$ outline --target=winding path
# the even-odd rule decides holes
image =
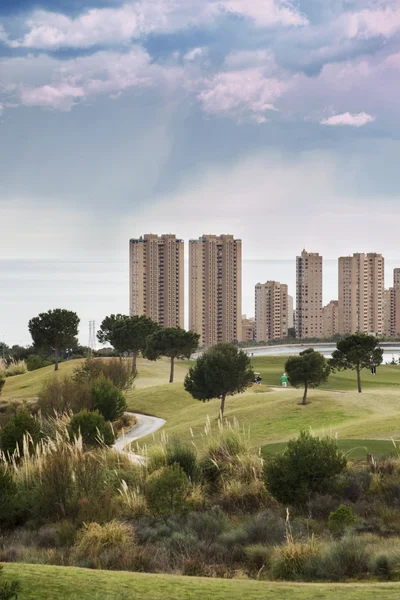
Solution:
[[[133,416],[137,418],[137,423],[131,428],[119,437],[114,444],[113,449],[125,454],[134,462],[142,464],[146,462],[147,458],[125,449],[125,447],[133,442],[138,440],[155,432],[165,425],[166,421],[163,419],[136,413],[129,412],[128,415]]]

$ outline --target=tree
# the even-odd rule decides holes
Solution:
[[[323,355],[311,349],[307,349],[295,357],[291,357],[286,361],[285,368],[290,384],[297,388],[304,385],[304,392],[302,401],[302,405],[307,405],[307,395],[308,389],[317,387],[327,380],[330,373],[330,367]]]
[[[157,331],[147,338],[147,342],[146,346],[145,355],[149,360],[156,360],[163,356],[169,357],[171,362],[169,383],[174,382],[174,363],[175,359],[190,358],[191,354],[197,349],[200,335],[192,331],[186,331],[180,328],[162,328]]]
[[[132,371],[136,373],[136,367],[137,357],[140,352],[144,353],[146,346],[147,337],[156,332],[161,327],[151,319],[143,315],[131,317],[119,314],[115,315],[112,314],[104,319],[97,334],[97,337],[100,343],[109,343],[121,354],[125,352],[132,354]]]
[[[264,477],[267,488],[279,502],[292,504],[305,505],[313,494],[327,492],[336,477],[345,469],[347,461],[344,455],[338,450],[336,442],[330,438],[321,439],[303,431],[297,440],[289,441],[286,450],[281,454],[273,458],[265,464]]]
[[[0,447],[5,455],[12,456],[18,447],[19,455],[22,456],[23,454],[24,436],[27,439],[29,446],[36,446],[40,440],[41,436],[40,426],[37,420],[25,410],[21,409],[12,416],[6,425],[0,430]]]
[[[107,421],[113,421],[121,417],[124,413],[127,406],[124,394],[108,379],[102,375],[92,384],[90,391],[94,409],[99,411]]]
[[[291,338],[295,339],[296,337],[296,331],[295,327],[290,327],[292,328],[288,328],[288,334],[287,334],[289,338]]]
[[[379,341],[377,337],[361,333],[355,333],[344,338],[338,341],[336,345],[337,349],[332,354],[332,358],[329,362],[333,370],[348,370],[346,369],[356,370],[357,376],[358,392],[362,393],[361,380],[361,370],[367,368],[371,368],[371,362],[375,363],[375,366],[379,366],[382,362],[383,358],[383,349],[378,348]]]
[[[196,399],[204,402],[216,398],[221,398],[219,418],[223,418],[226,397],[243,392],[251,385],[255,377],[249,356],[244,351],[229,343],[219,343],[204,352],[196,361],[195,365],[191,367],[184,381],[184,388]]]
[[[106,421],[102,415],[96,412],[92,412],[87,410],[84,410],[72,416],[68,429],[71,438],[77,437],[80,433],[82,437],[83,443],[88,447],[92,447],[100,445],[103,443],[110,446],[114,443],[115,439],[113,431],[110,423]]]
[[[76,337],[78,334],[78,328],[80,320],[75,312],[70,311],[63,309],[55,309],[39,315],[29,321],[29,330],[35,345],[39,347],[46,346],[54,348],[55,360],[55,371],[58,371],[58,363],[60,351],[67,347],[77,345]]]
[[[2,373],[0,373],[0,395],[1,393],[3,388],[6,382],[6,380]]]

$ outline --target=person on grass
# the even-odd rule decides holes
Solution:
[[[288,381],[288,377],[287,379],[286,373],[283,373],[283,374],[280,379],[280,380],[282,387],[287,387]]]

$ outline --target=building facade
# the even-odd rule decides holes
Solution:
[[[254,341],[255,337],[255,319],[253,318],[247,318],[246,315],[243,315],[242,320],[242,337],[241,341],[246,342]]]
[[[309,253],[303,250],[302,254],[296,258],[296,337],[300,339],[315,338],[323,338],[322,300],[322,296],[323,258],[317,253]]]
[[[385,300],[384,305],[384,311],[385,329],[384,334],[388,337],[396,337],[400,336],[400,269],[396,268],[393,274],[393,287],[388,290],[385,290],[384,296]]]
[[[293,328],[295,319],[294,318],[294,301],[293,296],[289,295],[288,296],[288,321],[287,323],[288,329]]]
[[[345,335],[357,332],[368,333],[373,333],[377,335],[383,335],[384,327],[384,259],[381,254],[371,253],[365,254],[357,253],[352,256],[339,258],[339,333]]]
[[[147,234],[137,239],[131,239],[129,244],[130,262],[130,315],[145,315],[164,327],[184,327],[184,242],[171,233],[159,236],[152,234]]]
[[[273,339],[283,339],[287,337],[288,329],[288,286],[275,281],[268,281],[264,284],[258,283],[255,287],[255,338],[257,342],[267,341]]]
[[[199,345],[208,347],[220,342],[242,341],[242,243],[232,235],[205,235],[197,240],[189,240],[189,329],[200,334]]]
[[[323,337],[327,339],[332,337],[338,333],[338,301],[334,300],[324,307],[323,308]]]

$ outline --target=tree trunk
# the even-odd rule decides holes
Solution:
[[[174,363],[175,357],[171,357],[170,377],[169,382],[169,383],[173,383],[174,379]]]
[[[357,372],[357,376],[358,392],[361,393],[362,393],[361,380],[360,367],[358,364],[356,368]]]
[[[221,402],[219,414],[219,420],[222,420],[224,414],[225,402],[226,397],[226,393],[223,393],[221,396]]]
[[[135,373],[136,373],[136,366],[138,353],[137,351],[133,351],[132,364],[132,372]]]
[[[54,370],[58,372],[59,366],[58,364],[59,356],[58,348],[55,348],[55,366]]]
[[[308,387],[307,382],[305,385],[303,397],[301,405],[305,405],[307,404],[307,397]]]

